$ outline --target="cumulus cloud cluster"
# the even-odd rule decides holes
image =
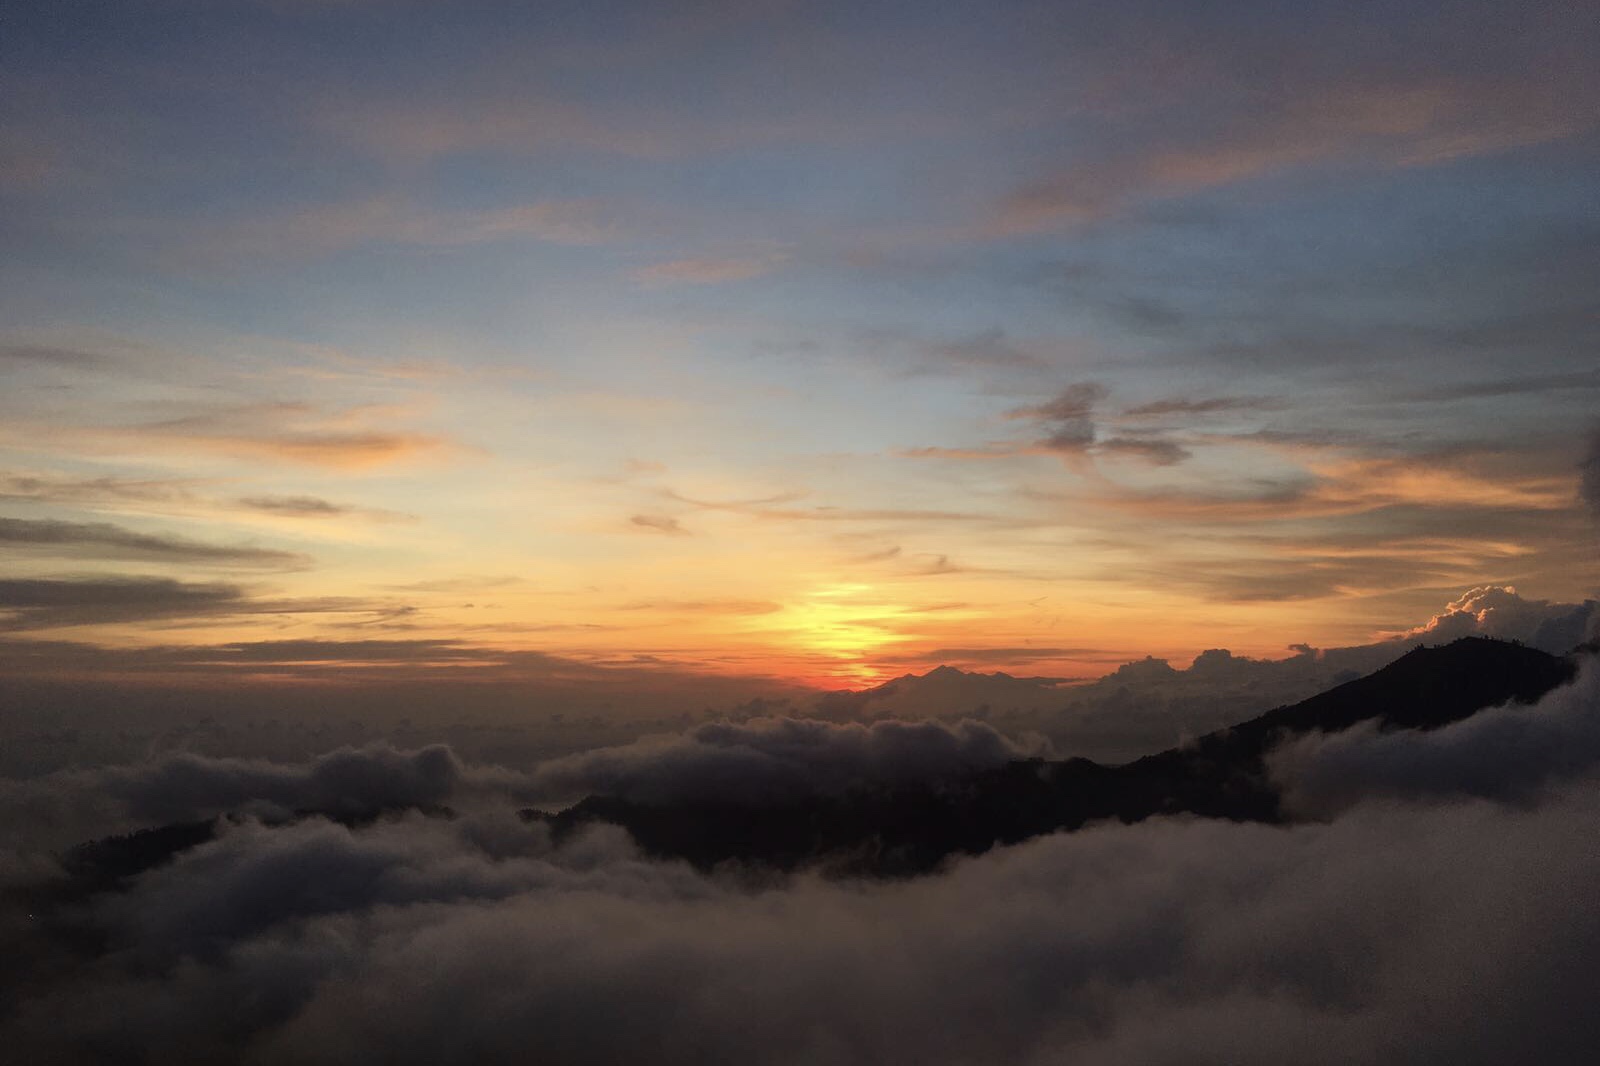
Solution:
[[[525,770],[465,763],[445,744],[404,752],[384,743],[342,749],[299,764],[174,752],[143,762],[53,773],[32,779],[0,779],[0,848],[63,847],[91,837],[148,826],[242,814],[278,821],[307,810],[343,818],[403,809],[475,809],[497,804],[562,804],[596,793],[649,802],[689,802],[710,798],[756,802],[843,791],[856,786],[944,777],[1046,752],[1043,739],[1013,740],[983,723],[879,721],[870,725],[763,717],[740,723],[706,723],[679,734],[661,735],[548,760]]]
[[[692,802],[698,800],[770,801],[818,793],[835,793],[869,782],[889,783],[947,776],[1046,753],[1043,738],[1011,739],[987,724],[966,720],[950,723],[887,720],[864,724],[767,717],[742,723],[705,723],[681,735],[643,739],[627,745],[581,753],[542,764],[531,777],[539,795],[558,797],[600,793],[646,802]]]
[[[277,763],[259,759],[213,758],[180,751],[144,762],[60,772],[29,780],[0,779],[0,810],[7,812],[0,844],[15,849],[73,843],[90,837],[140,827],[211,818],[228,812],[281,820],[299,811],[312,810],[336,816],[354,816],[400,808],[436,808],[514,792],[523,776],[497,767],[465,766],[446,745],[435,745],[407,753],[382,744],[356,749],[341,749],[303,763]]]
[[[1512,585],[1502,586],[1479,586],[1468,590],[1427,623],[1404,636],[1440,643],[1447,642],[1467,636],[1482,636],[1507,640],[1516,640],[1555,654],[1563,654],[1579,644],[1600,634],[1600,602],[1590,599],[1578,604],[1563,604],[1523,598]]]

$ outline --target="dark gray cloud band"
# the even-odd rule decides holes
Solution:
[[[287,569],[307,566],[309,560],[302,554],[247,545],[223,545],[206,543],[171,535],[142,533],[109,523],[92,523],[0,517],[0,545],[16,549],[24,548],[61,555],[111,559],[140,559],[178,564]]]
[[[508,804],[557,803],[600,793],[646,802],[689,802],[712,799],[759,802],[841,792],[852,787],[951,776],[1044,752],[1043,740],[1015,741],[982,723],[878,721],[869,725],[780,718],[760,718],[740,723],[708,723],[679,734],[652,737],[548,760],[526,771],[465,764],[443,744],[406,752],[385,744],[342,749],[307,762],[285,763],[258,759],[214,758],[183,752],[131,764],[49,774],[30,780],[0,780],[0,810],[15,813],[0,837],[0,847],[62,846],[109,832],[244,812],[277,818],[308,809],[338,816],[404,808],[470,807],[494,800]]]
[[[1600,428],[1590,432],[1585,452],[1579,464],[1579,497],[1585,505],[1596,517],[1600,519]]]
[[[1044,753],[1043,740],[1016,741],[981,723],[966,720],[954,723],[889,721],[838,724],[816,720],[769,718],[740,723],[708,723],[676,736],[641,740],[626,746],[581,753],[541,765],[532,775],[532,786],[539,795],[560,799],[600,793],[646,802],[692,802],[698,800],[769,801],[844,790],[859,785],[943,777]]]
[[[193,583],[161,578],[111,576],[100,578],[66,579],[0,579],[0,630],[23,630],[134,621],[181,616],[213,615],[241,608],[247,600],[243,588],[228,583]]]

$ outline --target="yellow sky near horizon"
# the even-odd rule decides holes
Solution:
[[[1293,644],[1352,645],[1420,625],[1471,587],[1512,585],[1530,600],[1579,603],[1600,591],[1595,155],[1600,106],[1576,8],[1519,15],[1514,35],[1487,9],[1441,19],[1294,9],[877,8],[781,5],[689,15],[669,5],[388,12],[372,6],[260,4],[85,12],[86,34],[40,10],[21,19],[0,88],[22,103],[0,133],[0,637],[147,650],[284,641],[384,648],[385,664],[471,650],[854,687],[938,664],[1083,678],[1151,653],[1183,663],[1208,647],[1279,657]]]

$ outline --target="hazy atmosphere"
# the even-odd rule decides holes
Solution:
[[[1599,1037],[1587,995],[1600,977],[1600,913],[1591,902],[1600,778],[1600,5],[1569,3],[440,3],[429,0],[91,0],[5,5],[0,17],[0,953],[0,1039],[42,1062],[389,1062],[1178,1063],[1586,1061]]]

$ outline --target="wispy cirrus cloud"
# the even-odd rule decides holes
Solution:
[[[76,579],[0,579],[0,629],[13,631],[36,630],[160,619],[208,617],[240,610],[248,600],[242,586],[226,583],[194,583],[162,578],[108,576]]]
[[[1446,511],[1549,513],[1571,510],[1573,499],[1571,481],[1540,473],[1507,480],[1460,465],[1447,465],[1435,457],[1394,458],[1327,456],[1306,459],[1301,474],[1279,478],[1245,479],[1233,484],[1204,487],[1134,488],[1103,481],[1077,498],[1080,502],[1121,511],[1147,519],[1232,524],[1356,515],[1392,508],[1408,507]]]
[[[803,492],[782,493],[763,498],[734,500],[710,500],[687,496],[667,488],[662,494],[668,499],[700,510],[737,514],[768,521],[787,522],[859,522],[870,523],[885,522],[976,523],[1005,522],[1002,516],[973,512],[883,508],[855,508],[823,504],[810,507],[784,506],[805,497]]]
[[[60,578],[0,578],[0,629],[17,632],[161,621],[183,623],[266,615],[348,615],[365,622],[379,622],[415,610],[402,603],[348,597],[278,598],[262,596],[246,586],[228,582],[192,582],[141,575],[104,574],[92,576]]]
[[[1098,382],[1080,382],[1068,386],[1048,401],[1014,408],[1005,413],[1005,419],[1033,424],[1040,435],[1028,440],[991,441],[979,446],[925,446],[897,450],[897,454],[911,458],[992,460],[1031,455],[1055,455],[1082,473],[1091,473],[1090,460],[1096,456],[1134,459],[1153,466],[1172,466],[1191,458],[1191,451],[1178,442],[1148,433],[1128,433],[1105,436],[1099,432],[1097,408],[1110,394],[1109,388]]]
[[[204,451],[235,458],[278,461],[339,470],[360,470],[442,454],[448,447],[443,437],[403,431],[358,431],[234,433],[208,430],[199,426],[169,423],[137,428],[131,435],[145,443]]]
[[[1037,369],[1047,365],[1047,361],[1028,346],[1017,342],[999,327],[993,327],[957,339],[934,343],[928,347],[928,352],[938,364],[984,371]]]
[[[210,515],[242,517],[256,515],[272,518],[334,521],[411,522],[419,520],[412,514],[339,502],[313,495],[258,495],[228,498],[206,493],[219,487],[217,479],[183,478],[72,477],[55,474],[0,474],[0,500],[26,504],[75,506],[90,510],[187,516]]]
[[[651,514],[635,514],[629,520],[631,525],[636,528],[655,533],[673,536],[690,536],[690,530],[686,529],[678,519],[670,516]]]
[[[336,470],[361,470],[408,461],[441,458],[462,452],[462,446],[441,436],[395,426],[390,412],[360,406],[332,410],[313,403],[267,401],[204,408],[196,413],[151,421],[109,422],[75,426],[39,423],[14,423],[9,432],[0,430],[0,442],[35,446],[44,441],[82,454],[111,455],[144,452],[167,454],[202,455],[245,460],[280,462]]]
[[[303,554],[248,545],[231,545],[208,543],[170,534],[137,532],[115,524],[99,522],[92,523],[0,517],[0,544],[14,550],[26,550],[60,556],[108,559],[139,559],[177,564],[288,569],[304,568],[311,561]]]
[[[1360,38],[1346,25],[1310,18],[1323,35],[1318,54],[1307,54],[1307,23],[1245,5],[1232,17],[1197,26],[1178,19],[1119,56],[1130,68],[1140,68],[1130,51],[1155,64],[1178,43],[1161,31],[1190,31],[1206,43],[1187,40],[1188,65],[1167,65],[1172,73],[1132,92],[1133,106],[1104,102],[1113,133],[1088,153],[1045,173],[999,200],[990,221],[994,233],[1017,234],[1097,221],[1145,204],[1313,167],[1408,168],[1432,165],[1556,141],[1596,128],[1595,90],[1580,50],[1570,46],[1583,15],[1546,8],[1520,39],[1507,36],[1496,12],[1486,7],[1436,35],[1431,49],[1406,48],[1415,28],[1400,29],[1391,37]],[[1107,64],[1097,74],[1110,88],[1126,77]],[[1232,18],[1251,19],[1253,33],[1241,36]],[[1097,56],[1090,49],[1085,63],[1095,69]]]
[[[577,149],[638,158],[658,158],[689,150],[683,139],[656,122],[633,121],[591,105],[530,91],[485,92],[423,102],[350,100],[321,107],[313,120],[314,127],[344,143],[355,143],[383,157],[407,160],[430,159],[463,152],[482,151],[520,155],[563,149]]]
[[[383,509],[361,507],[329,501],[321,497],[304,495],[278,496],[244,496],[232,501],[235,506],[274,517],[311,520],[352,518],[380,522],[412,522],[417,520],[415,515]]]
[[[1283,405],[1283,401],[1271,397],[1259,396],[1175,396],[1126,408],[1121,413],[1123,418],[1144,419],[1165,418],[1173,416],[1188,416],[1249,411],[1269,410]]]
[[[1579,497],[1595,516],[1600,517],[1600,428],[1590,433],[1586,442],[1586,446],[1579,464]]]
[[[615,240],[624,231],[615,206],[591,199],[547,200],[476,210],[442,209],[399,196],[378,196],[319,205],[303,206],[278,215],[239,219],[182,229],[177,240],[178,253],[185,258],[234,265],[260,256],[276,260],[323,256],[348,249],[384,245],[454,248],[508,241],[527,241],[576,246],[599,244]]]
[[[783,610],[783,604],[768,600],[736,599],[723,599],[693,600],[655,600],[637,601],[623,605],[621,609],[629,611],[654,612],[678,615],[723,615],[740,616],[772,614]]]
[[[711,285],[746,281],[769,274],[781,268],[789,258],[787,254],[775,253],[770,255],[733,257],[698,257],[669,260],[652,264],[633,272],[634,280],[646,285]]]
[[[200,503],[195,489],[205,483],[197,479],[171,478],[135,478],[111,476],[75,477],[52,474],[11,474],[0,477],[0,500],[77,504],[93,506],[150,506],[183,507]]]
[[[10,365],[14,367],[34,365],[57,369],[94,371],[103,369],[113,362],[112,358],[104,353],[57,346],[33,344],[0,344],[0,365]]]
[[[1119,436],[1105,439],[1097,443],[1097,449],[1103,453],[1137,458],[1155,466],[1172,466],[1190,458],[1192,454],[1189,449],[1171,440],[1151,437],[1135,437]]]

